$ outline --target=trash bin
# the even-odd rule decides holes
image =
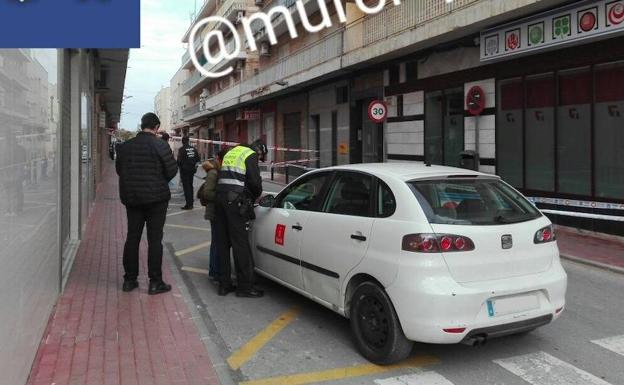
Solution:
[[[460,167],[466,169],[477,171],[479,170],[479,165],[480,161],[479,158],[479,154],[475,151],[469,150],[460,152]]]

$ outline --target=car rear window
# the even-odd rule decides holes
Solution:
[[[439,224],[474,225],[495,225],[524,222],[541,216],[541,214],[527,199],[503,182],[497,179],[472,178],[466,179],[450,179],[409,181],[408,184],[424,211],[430,223]]]

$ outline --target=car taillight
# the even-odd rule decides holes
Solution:
[[[474,243],[469,238],[458,235],[444,234],[440,235],[434,234],[411,234],[403,236],[402,247],[404,251],[429,253],[440,252],[452,252],[471,251],[475,249]]]
[[[545,243],[555,241],[556,237],[552,225],[549,225],[537,231],[534,238],[534,243],[537,244]]]

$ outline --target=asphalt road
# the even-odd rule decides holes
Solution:
[[[203,210],[183,212],[178,208],[183,204],[181,194],[174,194],[165,232],[165,240],[172,266],[179,271],[178,282],[196,314],[196,322],[205,337],[224,384],[243,383],[250,385],[308,384],[447,385],[624,385],[624,275],[564,261],[569,278],[566,310],[558,321],[528,334],[491,340],[483,347],[416,344],[411,356],[406,362],[394,367],[378,367],[370,364],[359,355],[353,344],[347,320],[325,308],[267,280],[260,280],[260,286],[265,289],[266,297],[259,299],[244,299],[233,296],[222,297],[216,296],[216,285],[206,274],[210,238],[209,223],[203,220]],[[278,186],[265,183],[265,191],[277,191]]]

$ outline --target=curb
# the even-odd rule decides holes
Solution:
[[[581,264],[587,265],[601,269],[610,271],[615,273],[624,274],[624,268],[607,264],[578,257],[569,255],[565,255],[561,254],[561,258],[570,261],[575,262]]]

